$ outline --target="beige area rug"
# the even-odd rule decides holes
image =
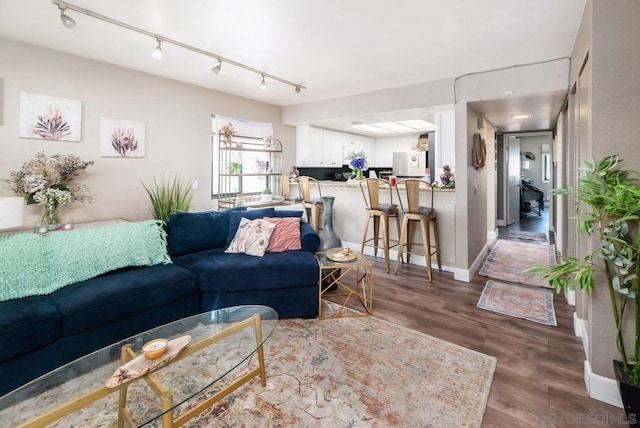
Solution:
[[[535,286],[550,288],[549,284],[543,277],[530,273],[525,272],[525,270],[537,264],[543,264],[549,266],[555,263],[555,246],[541,244],[507,240],[497,240],[479,272],[479,275],[501,280]]]
[[[477,307],[502,314],[552,326],[557,326],[553,300],[553,292],[548,290],[530,288],[525,286],[508,284],[489,280],[486,284]]]
[[[548,242],[547,238],[545,233],[541,232],[537,232],[521,231],[511,230],[509,234],[510,238],[533,241]]]
[[[329,320],[281,320],[265,346],[267,386],[263,388],[257,377],[188,423],[190,427],[477,427],[481,424],[497,361],[494,357],[488,356],[373,317]],[[113,410],[117,405],[117,394],[112,394],[79,414],[63,419],[53,426],[64,427],[73,426],[110,427],[115,425]],[[180,360],[166,369],[179,370],[178,385],[165,385],[170,388],[189,388],[190,379],[202,375],[207,365],[195,359]],[[159,404],[155,398],[146,398],[129,404],[136,420]],[[152,395],[143,381],[129,386],[129,396],[148,397]],[[240,340],[256,340],[249,332]],[[256,362],[254,357],[247,367],[255,367]],[[108,415],[97,416],[108,408]]]

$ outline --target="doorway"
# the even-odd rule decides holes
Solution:
[[[499,214],[505,220],[498,226],[498,238],[503,239],[508,239],[513,231],[537,232],[545,234],[549,240],[549,204],[550,200],[549,193],[552,188],[553,179],[552,156],[551,152],[553,135],[551,131],[504,134],[502,155],[504,160],[503,177],[499,182],[505,191],[497,193],[504,195],[504,212]]]

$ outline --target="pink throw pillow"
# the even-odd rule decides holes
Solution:
[[[275,224],[275,228],[270,238],[266,252],[283,252],[289,250],[301,250],[300,225],[300,217],[273,218],[265,217],[262,219]]]

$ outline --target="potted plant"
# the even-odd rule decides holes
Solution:
[[[158,182],[154,179],[153,184],[148,186],[142,183],[144,188],[149,196],[151,200],[155,218],[168,223],[171,214],[179,212],[188,212],[193,195],[192,187],[189,184],[179,180],[177,174],[172,179],[166,180],[163,176],[162,181]]]
[[[261,201],[264,202],[271,202],[272,200],[272,192],[270,188],[264,188],[261,195]]]
[[[241,172],[241,164],[238,162],[230,162],[228,165],[228,167],[229,173],[236,174],[240,174]]]
[[[586,162],[579,170],[579,183],[577,191],[562,189],[553,189],[552,194],[575,194],[577,218],[581,235],[595,236],[597,244],[593,250],[580,259],[562,256],[560,262],[553,266],[535,266],[528,271],[542,274],[558,292],[575,286],[589,294],[594,286],[607,287],[615,327],[614,338],[622,360],[613,362],[622,398],[629,419],[631,413],[640,414],[640,298],[636,298],[640,290],[640,266],[638,259],[640,244],[640,176],[639,172],[618,168],[622,160],[616,155],[610,155],[596,163]],[[625,317],[625,312],[634,312],[633,322]]]

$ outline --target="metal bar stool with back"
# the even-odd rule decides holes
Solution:
[[[298,179],[299,191],[305,205],[305,208],[310,211],[310,223],[316,232],[319,232],[319,223],[320,211],[324,209],[321,190],[319,182],[315,178],[307,176],[300,176]],[[319,198],[311,198],[311,184],[315,184]]]
[[[377,258],[380,226],[382,222],[382,247],[384,254],[386,272],[389,272],[389,249],[399,245],[399,240],[391,240],[389,236],[389,225],[391,217],[395,218],[398,235],[400,237],[400,228],[399,213],[397,205],[393,201],[393,188],[396,186],[388,186],[389,190],[389,203],[380,203],[380,192],[381,186],[388,185],[388,181],[376,178],[368,178],[360,182],[360,189],[364,199],[367,212],[367,216],[364,231],[361,248],[361,253],[369,242],[373,241],[374,254]],[[369,232],[369,224],[373,217],[373,237],[367,239]]]
[[[419,222],[421,230],[422,240],[426,264],[427,275],[430,283],[432,280],[432,256],[435,254],[438,267],[441,271],[441,266],[438,231],[436,219],[436,212],[433,207],[434,193],[434,189],[431,184],[425,181],[417,179],[407,179],[397,184],[399,185],[404,184],[407,200],[407,210],[403,210],[403,218],[402,227],[399,240],[400,246],[398,253],[398,257],[394,273],[397,273],[401,260],[403,263],[403,253],[407,252],[407,263],[410,261],[411,249],[414,244],[412,241],[415,223]],[[422,185],[430,194],[430,207],[419,206],[420,191]],[[431,243],[431,226],[433,226],[433,230],[434,244]]]

